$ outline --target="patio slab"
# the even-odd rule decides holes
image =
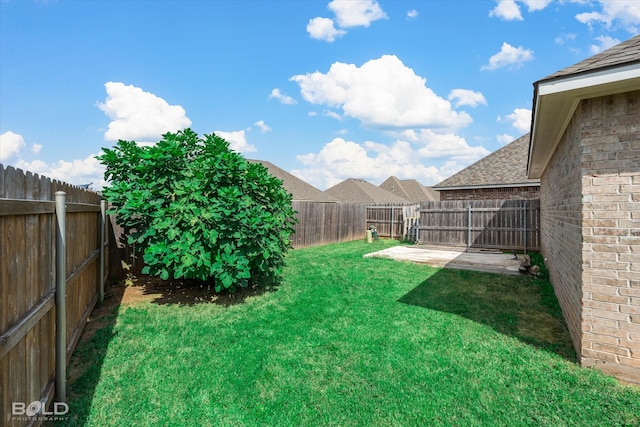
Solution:
[[[516,260],[513,253],[504,253],[492,250],[483,250],[471,249],[467,251],[463,248],[447,248],[428,246],[397,246],[366,254],[363,257],[389,258],[396,260],[427,264],[431,266],[471,270],[503,274],[520,275],[519,268],[523,258],[520,254]]]

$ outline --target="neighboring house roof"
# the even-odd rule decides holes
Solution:
[[[267,168],[270,174],[283,181],[283,188],[293,196],[293,200],[300,201],[310,201],[333,202],[337,202],[338,200],[325,193],[288,172],[267,161],[248,159],[249,162],[256,163],[260,163]]]
[[[406,199],[401,197],[361,179],[349,178],[334,186],[326,190],[325,193],[343,202],[389,203],[405,204],[410,202]]]
[[[424,186],[414,179],[401,180],[394,176],[391,176],[380,185],[379,187],[408,200],[413,203],[416,203],[424,201],[436,201],[440,199],[439,194],[434,190],[429,187]]]
[[[544,170],[567,127],[580,101],[584,99],[640,90],[640,36],[636,36],[628,40],[578,63],[550,75],[534,83],[534,94],[532,115],[531,138],[527,169],[529,178],[539,178]]]
[[[432,189],[440,191],[465,189],[511,187],[530,186],[540,186],[539,179],[529,179],[526,174],[527,160],[529,145],[529,133],[521,137],[481,159],[473,164],[436,185]]]

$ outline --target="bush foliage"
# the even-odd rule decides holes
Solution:
[[[112,206],[111,213],[116,214],[116,221],[128,231],[130,244],[135,243],[145,262],[143,273],[159,276],[163,279],[195,279],[212,281],[217,291],[256,284],[265,285],[272,284],[279,279],[295,221],[290,195],[284,189],[281,181],[272,176],[265,167],[258,163],[251,163],[229,148],[229,143],[214,133],[201,138],[189,128],[180,132],[163,134],[163,139],[153,146],[141,146],[132,141],[120,140],[113,149],[103,149],[104,153],[96,158],[106,166],[105,179],[111,182],[102,192]]]

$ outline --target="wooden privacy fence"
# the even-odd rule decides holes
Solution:
[[[294,248],[298,248],[332,243],[362,239],[366,238],[366,230],[371,227],[375,227],[380,237],[388,237],[394,239],[415,239],[419,214],[419,205],[415,204],[411,205],[375,204],[360,202],[331,202],[293,201],[293,208],[297,211],[296,218],[298,219],[292,239]]]
[[[540,200],[481,200],[465,201],[452,201],[421,202],[420,207],[420,217],[418,229],[418,243],[455,246],[478,247],[518,250],[540,250]]]
[[[66,364],[78,341],[86,321],[103,289],[105,277],[106,251],[104,204],[98,194],[9,167],[0,166],[0,417],[0,426],[24,426],[35,420],[27,415],[43,416],[38,406],[49,409],[53,400],[63,403],[66,397]],[[62,414],[66,405],[56,403],[57,414]]]
[[[380,237],[388,237],[392,239],[411,239],[415,240],[415,235],[417,230],[416,226],[419,218],[419,204],[406,205],[386,204],[366,205],[366,228],[374,227]]]
[[[297,248],[320,245],[337,242],[365,239],[366,230],[365,217],[365,203],[345,203],[302,201],[293,201],[293,209],[298,212],[296,216],[298,222],[295,226],[295,231],[292,237],[293,247]]]

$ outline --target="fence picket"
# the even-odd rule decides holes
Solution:
[[[73,351],[76,343],[69,338],[77,338],[86,322],[86,315],[95,305],[99,288],[99,259],[95,251],[99,248],[100,198],[98,194],[14,168],[0,165],[0,290],[0,425],[23,426],[30,422],[24,417],[11,417],[12,402],[28,403],[45,400],[49,404],[53,398],[55,363],[55,306],[53,302],[54,281],[56,270],[53,247],[56,239],[53,194],[59,190],[67,192],[68,226],[66,236],[68,249],[65,262],[71,277],[64,278],[68,281],[66,310],[68,319],[66,350]]]
[[[533,250],[540,250],[540,200],[496,200],[448,201],[424,202],[420,204],[420,225],[418,229],[418,243],[454,246],[464,246],[516,250],[526,249]],[[466,210],[469,205],[470,211]]]

